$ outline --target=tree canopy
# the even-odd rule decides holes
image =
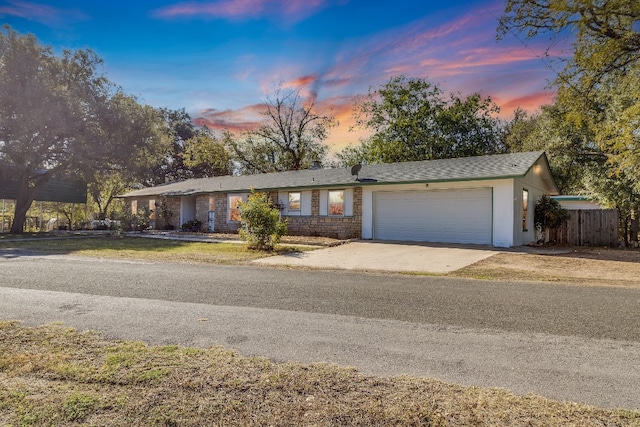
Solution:
[[[102,62],[91,50],[65,51],[56,56],[50,48],[41,45],[33,35],[20,35],[6,25],[0,33],[0,162],[15,167],[20,188],[11,232],[22,232],[26,213],[38,189],[54,176],[61,174],[73,174],[100,179],[102,173],[122,174],[128,176],[150,166],[162,152],[167,140],[156,110],[138,103],[136,99],[123,93],[98,72]]]
[[[500,38],[511,32],[525,35],[527,40],[543,36],[550,36],[549,49],[562,37],[573,40],[571,57],[555,59],[565,63],[554,82],[559,92],[553,107],[543,111],[541,120],[547,120],[552,109],[562,112],[550,122],[537,127],[563,136],[558,140],[572,147],[563,155],[577,163],[574,168],[580,172],[578,189],[609,205],[620,208],[623,221],[637,221],[640,215],[640,153],[640,3],[636,0],[613,0],[604,2],[595,0],[550,0],[542,2],[531,0],[508,0],[498,30]],[[601,160],[594,163],[585,163],[584,152],[596,153]],[[549,155],[552,164],[554,155]]]
[[[523,34],[529,39],[542,35],[551,36],[553,42],[564,34],[575,34],[572,57],[566,60],[566,66],[558,76],[558,83],[563,84],[574,84],[579,80],[585,80],[580,84],[585,95],[611,73],[628,71],[637,64],[640,51],[640,3],[636,0],[611,0],[607,1],[591,0],[507,0],[504,13],[500,20],[498,31],[499,37],[503,37],[512,32]]]
[[[344,167],[357,162],[382,163],[446,158],[498,153],[503,151],[499,122],[493,115],[498,112],[498,107],[488,98],[483,98],[478,92],[463,98],[454,94],[446,95],[438,85],[423,79],[400,76],[392,79],[377,89],[370,89],[367,95],[359,98],[355,104],[354,115],[358,127],[370,129],[373,133],[369,140],[365,141],[359,146],[350,146],[337,155]]]

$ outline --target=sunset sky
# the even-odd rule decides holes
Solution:
[[[302,85],[302,94],[315,96],[319,111],[334,115],[340,123],[327,142],[335,151],[350,143],[356,143],[363,132],[350,132],[353,97],[400,75],[424,78],[441,85],[446,91],[467,94],[478,92],[491,97],[501,108],[501,117],[509,117],[518,106],[530,111],[552,100],[553,92],[546,87],[556,72],[543,58],[547,45],[543,41],[525,44],[515,35],[496,42],[496,26],[503,9],[502,0],[399,1],[375,0],[205,0],[195,1],[89,0],[0,0],[0,18],[19,32],[32,34],[55,50],[88,48],[96,52],[105,62],[103,70],[109,79],[143,102],[154,106],[187,110],[195,122],[216,129],[243,130],[262,120],[263,103],[267,94],[279,83],[287,87]]]

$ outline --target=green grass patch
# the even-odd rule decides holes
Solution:
[[[247,358],[225,348],[196,349],[173,346],[152,347],[140,342],[112,342],[95,333],[78,333],[55,324],[36,328],[27,328],[16,322],[0,322],[0,426],[61,426],[74,425],[147,426],[196,426],[213,425],[236,426],[335,426],[339,425],[404,426],[469,426],[510,425],[555,426],[640,426],[640,411],[611,410],[551,400],[532,395],[518,396],[499,389],[486,389],[453,385],[430,379],[406,377],[382,378],[361,375],[353,369],[324,364],[277,364],[260,357]],[[56,366],[75,365],[62,375]]]
[[[291,246],[279,246],[274,251],[268,252],[248,249],[245,244],[233,243],[211,243],[125,237],[101,236],[103,237],[42,240],[31,240],[4,242],[0,240],[0,249],[13,249],[30,250],[48,254],[69,254],[94,257],[121,258],[161,261],[170,261],[204,263],[230,264],[246,262],[268,256],[289,253],[294,251],[311,250],[315,248]]]

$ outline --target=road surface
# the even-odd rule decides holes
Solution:
[[[640,290],[569,286],[557,284],[493,282],[437,277],[333,271],[311,271],[242,266],[195,265],[99,259],[59,255],[46,256],[0,249],[0,320],[17,319],[30,326],[59,321],[82,330],[91,329],[102,331],[110,338],[136,339],[155,344],[175,343],[203,347],[218,345],[237,349],[244,355],[262,355],[275,361],[328,362],[357,367],[362,373],[386,376],[406,374],[431,377],[460,384],[506,388],[518,394],[536,393],[553,399],[640,410]]]

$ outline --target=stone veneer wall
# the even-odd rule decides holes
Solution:
[[[156,229],[160,230],[164,230],[166,225],[169,224],[173,226],[173,229],[180,230],[180,223],[179,225],[180,218],[180,197],[165,197],[165,198],[160,197],[156,199]],[[163,199],[164,199],[167,206],[167,209],[169,214],[169,218],[164,217],[160,208],[160,205]]]
[[[240,223],[227,223],[227,207],[228,193],[216,193],[212,194],[197,195],[196,199],[196,218],[203,223],[203,230],[208,230],[209,197],[214,197],[214,232],[221,233],[236,233]]]
[[[353,191],[353,216],[349,217],[319,216],[320,190],[312,190],[312,216],[285,216],[288,222],[288,231],[289,235],[321,236],[344,239],[361,237],[362,223],[362,187],[355,187]],[[206,231],[208,227],[209,197],[214,197],[214,209],[215,215],[214,232],[223,233],[236,233],[239,227],[239,223],[227,223],[227,209],[228,193],[216,193],[214,194],[204,194],[196,196],[196,218],[202,222],[202,230]],[[170,222],[176,230],[180,230],[180,197],[166,197],[167,208],[173,213]],[[156,229],[163,230],[166,222],[158,208],[156,214]],[[268,197],[275,203],[279,202],[277,192],[271,192]],[[137,199],[139,207],[147,205],[149,198]],[[162,198],[157,198],[155,203],[159,204]]]
[[[201,227],[201,231],[208,231],[208,222],[209,202],[209,198],[215,196],[212,194],[205,194],[196,196],[196,203],[195,218],[202,223]],[[217,199],[213,201],[217,203]]]
[[[172,215],[169,219],[169,221],[163,216],[160,208],[160,204],[163,199],[162,197],[141,197],[143,198],[131,199],[128,200],[128,208],[131,212],[131,204],[133,200],[137,201],[138,213],[142,207],[149,207],[149,201],[154,199],[155,203],[154,215],[152,213],[152,221],[155,221],[155,229],[160,230],[164,230],[167,223],[173,225],[175,229],[179,229],[180,227],[178,223],[180,218],[180,198],[170,197],[165,198],[167,205],[168,211],[172,213]]]
[[[353,193],[353,216],[349,217],[343,217],[319,216],[320,190],[312,190],[312,212],[311,216],[290,216],[286,217],[289,225],[288,230],[290,235],[322,236],[327,237],[343,239],[356,238],[361,238],[362,226],[362,187],[355,187]]]

